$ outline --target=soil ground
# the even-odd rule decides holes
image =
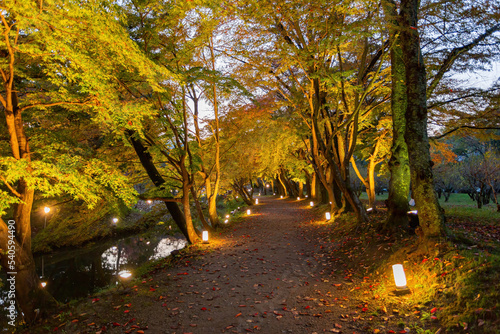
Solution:
[[[68,333],[199,333],[264,333],[268,334],[289,333],[405,333],[405,324],[417,320],[415,310],[405,310],[402,304],[373,309],[363,297],[363,291],[373,288],[362,275],[370,265],[370,259],[379,256],[371,250],[390,249],[390,240],[383,237],[367,241],[370,247],[349,246],[349,239],[332,237],[331,224],[317,224],[318,220],[324,221],[315,210],[308,206],[309,202],[260,197],[260,204],[252,207],[252,214],[244,217],[221,234],[211,236],[210,243],[191,246],[186,253],[180,252],[168,266],[159,264],[146,278],[126,283],[126,288],[120,287],[90,298],[55,316],[46,323],[30,329],[29,333],[63,332]]]

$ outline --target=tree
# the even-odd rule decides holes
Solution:
[[[404,137],[409,150],[409,158],[412,187],[412,194],[415,199],[419,217],[419,221],[424,237],[428,240],[436,239],[444,236],[445,232],[443,211],[440,206],[434,188],[434,184],[427,131],[427,118],[426,71],[420,47],[418,28],[418,22],[419,0],[402,0],[400,12],[401,32],[401,45],[405,62],[407,106],[405,111],[406,125]]]
[[[300,2],[281,4],[270,2],[259,3],[259,9],[245,2],[241,16],[253,23],[247,35],[254,35],[259,37],[252,47],[252,51],[247,51],[249,47],[239,46],[251,58],[249,62],[259,68],[267,67],[270,79],[274,79],[277,95],[288,103],[302,119],[309,130],[310,150],[311,158],[317,175],[327,190],[332,204],[336,203],[335,189],[339,189],[343,195],[343,209],[353,208],[360,221],[367,220],[366,213],[360,201],[351,189],[349,174],[349,163],[355,148],[359,129],[359,123],[383,98],[378,94],[384,77],[381,73],[383,69],[382,62],[387,44],[383,45],[371,38],[379,32],[370,8],[359,8],[348,2],[339,2],[334,5],[330,2],[310,3]],[[252,56],[253,50],[258,50],[259,55]]]
[[[54,300],[40,285],[31,251],[31,215],[35,191],[47,197],[67,194],[74,198],[85,202],[92,208],[104,194],[113,194],[130,205],[134,200],[134,192],[123,175],[117,170],[103,161],[95,159],[91,160],[61,145],[44,142],[46,114],[50,109],[59,112],[81,110],[95,119],[105,119],[109,124],[124,116],[125,112],[114,114],[117,97],[106,89],[113,82],[113,71],[126,69],[144,73],[150,73],[148,62],[142,57],[121,26],[121,16],[112,4],[104,2],[88,2],[83,5],[78,1],[70,1],[61,6],[59,2],[29,3],[7,2],[2,4],[1,23],[2,37],[0,51],[3,57],[0,66],[3,83],[0,99],[2,103],[5,120],[0,126],[6,130],[8,145],[2,145],[0,178],[5,188],[1,188],[0,213],[12,217],[15,222],[15,239],[9,239],[5,219],[0,219],[0,246],[4,251],[13,241],[16,248],[15,267],[11,267],[6,256],[1,257],[2,268],[16,272],[16,299],[26,322],[31,323],[37,316],[37,309],[44,313],[56,304]],[[36,139],[36,150],[32,151],[30,145],[30,135]],[[144,114],[136,112],[135,118],[140,119]],[[13,210],[6,210],[11,205]]]

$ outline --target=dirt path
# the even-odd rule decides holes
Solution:
[[[321,238],[327,236],[326,228],[308,223],[317,217],[305,201],[301,202],[264,197],[260,199],[261,204],[252,207],[253,215],[244,217],[241,223],[235,224],[234,229],[207,245],[203,245],[208,251],[203,256],[183,262],[185,266],[169,268],[157,273],[150,279],[138,284],[129,295],[111,294],[107,297],[103,296],[91,305],[95,313],[79,321],[78,328],[97,329],[104,327],[107,333],[192,333],[207,334],[214,333],[318,333],[323,332],[362,333],[358,322],[346,319],[349,312],[346,308],[350,301],[345,296],[348,291],[339,287],[340,282],[344,288],[346,282],[333,274],[334,266],[329,258],[323,255],[321,248],[328,244]],[[71,323],[65,330],[71,329]]]

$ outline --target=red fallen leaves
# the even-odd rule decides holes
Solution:
[[[430,312],[431,313],[435,313],[437,310],[437,308],[435,307],[431,309]]]
[[[177,275],[188,275],[188,273],[186,272],[182,272],[184,273],[177,273]]]
[[[202,307],[201,309],[202,311],[206,311],[208,309],[206,307]]]
[[[362,312],[366,312],[368,309],[369,308],[363,307],[362,310]]]
[[[395,331],[393,330],[388,330],[387,333],[395,333]]]
[[[111,324],[115,327],[121,326],[122,325],[116,322],[114,322]]]
[[[99,301],[101,299],[97,298],[94,298],[92,301],[92,303],[95,303]]]
[[[241,313],[237,313],[239,314],[235,315],[235,318],[241,316],[243,314]]]

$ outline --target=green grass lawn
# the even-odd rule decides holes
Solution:
[[[490,222],[500,220],[500,212],[497,212],[497,208],[495,203],[491,201],[488,205],[484,205],[481,209],[477,209],[477,203],[471,200],[467,194],[452,193],[447,203],[444,199],[443,195],[439,201],[440,205],[444,208],[447,216],[451,216],[459,218],[471,219]],[[384,193],[384,194],[376,196],[376,200],[382,202],[388,198],[388,193]],[[360,197],[361,200],[367,200],[367,194],[363,192]]]

